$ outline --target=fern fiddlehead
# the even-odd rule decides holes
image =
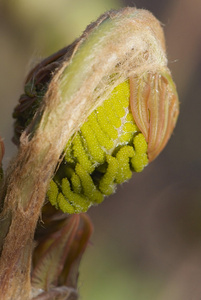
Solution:
[[[106,99],[91,112],[80,126],[72,135],[65,148],[61,158],[61,162],[50,184],[47,194],[49,200],[56,207],[67,213],[78,213],[87,211],[89,207],[102,202],[104,197],[113,193],[117,185],[127,180],[132,176],[132,172],[141,172],[147,164],[155,158],[165,146],[175,125],[178,114],[178,100],[176,90],[169,71],[166,65],[167,61],[164,55],[164,42],[160,27],[158,36],[156,38],[151,31],[151,42],[159,48],[158,53],[162,58],[153,63],[152,53],[145,49],[139,49],[143,52],[138,54],[138,49],[131,48],[134,67],[139,71],[128,73],[121,81],[117,75],[124,64],[128,68],[127,57],[123,57],[122,62],[116,64],[107,78],[109,85],[117,79]],[[111,20],[118,18],[118,13],[112,12],[112,16],[104,15],[95,23],[88,27],[89,35],[86,39],[86,31],[80,39],[85,41],[78,48],[76,42],[47,59],[37,66],[28,76],[25,87],[25,94],[21,96],[20,103],[14,111],[15,125],[15,142],[19,139],[21,133],[32,119],[46,92],[56,69],[68,56],[75,52],[74,61],[80,61],[83,54],[84,45],[90,44],[90,33],[96,41],[96,32],[97,26],[105,26],[103,22],[111,16]],[[141,66],[141,59],[147,63],[146,68]],[[95,90],[102,90],[98,85]],[[128,9],[123,12],[130,13]],[[135,56],[132,51],[137,51]],[[140,17],[136,22],[141,21]],[[68,67],[72,69],[72,64]],[[148,19],[152,16],[148,15]],[[156,21],[154,18],[154,26]]]

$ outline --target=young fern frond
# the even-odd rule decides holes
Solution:
[[[31,294],[31,282],[30,277],[34,235],[41,212],[45,210],[44,201],[47,191],[51,203],[65,212],[74,213],[85,211],[92,205],[102,202],[104,195],[109,195],[114,192],[116,185],[130,178],[133,171],[139,172],[160,153],[166,144],[176,124],[179,108],[177,93],[167,65],[163,32],[159,22],[148,11],[126,8],[118,11],[111,11],[103,15],[95,22],[89,25],[82,35],[71,45],[44,60],[29,73],[25,85],[25,93],[21,96],[19,104],[14,111],[15,125],[15,142],[19,144],[19,151],[7,170],[1,195],[0,274],[0,299],[29,299]],[[66,251],[60,251],[61,264],[53,270],[52,279],[41,297],[51,297],[61,282],[65,285],[71,265],[76,245],[78,258],[86,244],[90,235],[90,222],[85,220],[81,236],[79,227],[70,250],[70,258],[65,258]],[[56,234],[53,248],[47,249],[47,254],[36,267],[35,282],[43,278],[45,283],[49,277],[50,263],[54,263],[53,253],[57,253],[57,243],[61,236]],[[46,246],[48,246],[52,237],[48,236]],[[40,298],[40,283],[36,288]],[[70,218],[78,221],[79,217],[75,215]],[[1,142],[0,158],[2,158],[3,150]],[[59,243],[58,247],[62,247],[63,243]],[[54,212],[54,208],[49,205]]]
[[[90,206],[102,202],[105,196],[113,193],[117,185],[131,178],[133,172],[141,172],[147,164],[159,154],[167,142],[176,123],[178,112],[178,101],[176,89],[167,66],[163,33],[159,23],[151,14],[145,11],[127,8],[119,12],[110,12],[102,16],[88,27],[82,36],[70,46],[60,51],[37,66],[28,76],[25,87],[25,94],[21,96],[20,101],[14,112],[14,116],[17,120],[15,126],[15,141],[18,141],[21,132],[31,121],[42,102],[48,100],[47,96],[57,83],[59,97],[66,98],[74,91],[78,109],[85,109],[78,100],[81,96],[84,103],[89,97],[92,104],[90,108],[86,108],[82,116],[78,119],[77,126],[72,129],[70,137],[61,156],[61,161],[51,182],[47,194],[48,198],[53,205],[67,213],[78,213],[87,211]],[[120,38],[124,40],[126,51],[121,47]],[[145,17],[146,28],[141,22]],[[132,36],[129,31],[131,26],[133,31]],[[83,86],[76,90],[77,84]],[[88,82],[84,76],[84,74],[88,76]],[[111,38],[111,45],[108,44]],[[117,35],[118,31],[121,37]]]

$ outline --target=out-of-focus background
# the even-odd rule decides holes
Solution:
[[[105,199],[104,203],[97,207],[91,208],[89,213],[94,224],[95,230],[93,237],[82,262],[79,286],[82,300],[125,300],[201,300],[201,134],[201,0],[169,0],[165,1],[157,0],[136,0],[132,1],[108,0],[0,0],[0,134],[4,140],[6,148],[6,154],[4,160],[5,167],[16,151],[15,146],[11,144],[12,130],[12,112],[22,91],[25,77],[30,68],[43,58],[70,43],[84,30],[87,24],[96,19],[99,15],[107,10],[127,6],[133,6],[150,10],[162,23],[165,31],[169,64],[180,96],[181,110],[177,126],[171,139],[162,154],[140,174],[134,174],[133,179],[119,187],[115,195]]]

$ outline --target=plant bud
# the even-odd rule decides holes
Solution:
[[[37,126],[29,125],[33,117],[36,121],[42,115],[43,105],[48,105],[48,97],[59,98],[61,102],[66,98],[69,102],[69,111],[64,113],[71,113],[72,121],[66,120],[69,136],[59,164],[49,188],[47,195],[51,203],[56,207],[67,213],[78,213],[87,211],[89,207],[102,202],[105,196],[112,194],[115,190],[117,185],[131,178],[133,172],[139,172],[160,153],[165,146],[176,124],[179,108],[177,93],[167,65],[163,32],[159,22],[148,11],[126,8],[119,11],[112,11],[103,15],[95,22],[88,26],[83,35],[71,45],[63,49],[45,60],[33,69],[28,76],[25,86],[25,93],[21,96],[20,101],[14,112],[14,118],[16,118],[14,139],[17,144],[21,133],[29,124],[28,130],[37,130]],[[74,107],[71,112],[71,102]]]

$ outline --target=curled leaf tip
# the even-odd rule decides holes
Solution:
[[[33,295],[38,296],[36,299],[68,299],[67,295],[71,299],[70,295],[72,292],[76,294],[77,284],[79,273],[79,266],[81,258],[87,246],[93,230],[92,223],[87,215],[80,214],[80,215],[67,216],[63,219],[57,220],[52,223],[46,215],[45,229],[42,229],[43,235],[37,240],[38,244],[35,248],[33,253],[32,280]]]
[[[174,128],[175,127],[179,112],[179,105],[178,98],[175,86],[168,71],[169,70],[160,70],[154,73],[148,72],[138,77],[130,78],[130,87],[131,91],[130,102],[131,109],[135,122],[145,137],[148,144],[148,157],[150,163],[162,151],[170,137]]]

